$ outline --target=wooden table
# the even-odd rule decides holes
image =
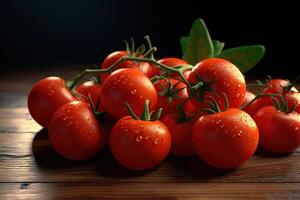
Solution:
[[[71,70],[62,70],[56,73],[54,69],[45,70],[40,72],[22,70],[17,73],[15,71],[3,70],[0,75],[0,199],[63,199],[67,198],[78,199],[94,198],[115,199],[237,199],[300,199],[300,148],[292,154],[283,156],[274,155],[260,150],[247,163],[235,170],[223,171],[211,168],[200,161],[197,157],[187,158],[179,158],[170,156],[159,166],[152,170],[144,172],[131,171],[122,167],[112,158],[111,154],[107,151],[88,161],[77,162],[67,161],[54,152],[49,143],[47,132],[34,122],[28,112],[26,105],[28,91],[34,82],[39,79],[53,74],[68,77],[80,70],[76,68]]]

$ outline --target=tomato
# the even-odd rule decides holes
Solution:
[[[80,99],[85,102],[89,103],[89,94],[90,96],[92,101],[95,106],[99,103],[98,111],[100,112],[103,111],[103,107],[101,104],[100,98],[101,90],[102,89],[101,84],[96,84],[92,81],[88,81],[83,83],[77,87],[76,86],[76,91],[82,95],[84,96],[81,98]]]
[[[289,153],[295,150],[300,144],[300,115],[296,112],[289,113],[281,112],[273,106],[265,106],[257,111],[254,116],[254,120],[255,120],[260,131],[260,145],[267,150],[275,152],[284,153]]]
[[[194,155],[195,151],[192,142],[192,130],[194,123],[194,121],[177,122],[179,115],[177,114],[169,114],[162,118],[161,120],[166,126],[169,130],[171,134],[172,142],[171,153],[176,156],[190,156]]]
[[[110,138],[110,147],[113,154],[116,159],[123,165],[128,168],[136,170],[143,170],[152,168],[156,166],[164,160],[168,154],[170,150],[171,144],[171,137],[169,132],[167,128],[163,123],[158,120],[154,121],[146,121],[133,119],[131,116],[127,116],[120,119],[115,125],[112,130]]]
[[[234,168],[239,166],[249,159],[253,154],[257,148],[259,137],[258,129],[255,122],[247,113],[235,108],[231,108],[226,111],[219,113],[202,116],[196,121],[193,128],[192,139],[194,147],[198,156],[210,165],[219,168]]]
[[[256,100],[250,104],[246,107],[245,107],[244,111],[248,113],[248,114],[252,116],[252,115],[256,114],[255,113],[259,108],[258,101]],[[244,105],[249,102],[253,100],[256,96],[252,92],[246,91],[242,105]]]
[[[187,91],[186,86],[185,84],[175,79],[169,78],[171,79],[161,79],[158,81],[154,83],[155,88],[158,94],[157,105],[157,109],[162,108],[163,108],[163,113],[162,111],[163,116],[172,113],[176,113],[178,112],[177,107],[188,99],[188,95]]]
[[[166,65],[170,67],[182,66],[183,65],[187,65],[189,64],[185,61],[181,59],[174,57],[168,57],[166,58],[160,59],[158,62],[162,64]],[[155,68],[153,74],[158,76],[162,74],[162,70],[157,67],[154,65],[153,67]],[[183,73],[183,74],[187,79],[191,71],[192,70],[185,70]],[[171,78],[172,77],[176,79],[180,80],[180,76],[179,78],[178,74],[171,74]]]
[[[191,116],[196,114],[200,112],[197,111],[197,109],[194,105],[193,103],[192,105],[190,98],[189,101],[188,99],[184,105],[184,111],[186,114]]]
[[[278,94],[285,95],[285,94],[290,91],[285,87],[288,87],[290,83],[289,82],[289,81],[281,79],[273,79],[269,81],[266,88],[264,89],[262,93],[265,94]],[[258,99],[259,108],[266,106],[270,106],[274,105],[272,97],[266,96],[264,97],[260,97],[262,98]],[[292,87],[290,90],[292,92],[298,92],[296,88]]]
[[[223,94],[225,93],[228,99],[229,104],[229,108],[238,108],[242,105],[243,101],[246,91],[246,87],[245,80],[242,74],[236,66],[230,62],[224,59],[218,58],[208,58],[198,63],[192,70],[188,78],[188,80],[193,86],[199,82],[197,74],[205,84],[193,94],[191,90],[188,90],[190,96],[192,95],[191,101],[199,110],[209,107],[207,102],[211,102],[213,100],[208,96],[213,96],[217,101],[222,111],[225,107],[225,102]],[[213,92],[208,90],[214,90],[218,95]],[[204,91],[200,90],[204,88]]]
[[[52,145],[56,152],[68,159],[75,160],[82,160],[90,158],[94,156],[99,153],[103,146],[104,142],[104,138],[97,121],[91,109],[89,104],[79,101],[75,101],[66,104],[60,107],[54,114],[50,122],[49,127],[49,138]]]
[[[129,56],[128,55],[127,51],[117,51],[108,55],[104,60],[101,65],[101,69],[106,69],[108,68],[115,63],[120,59],[125,56]],[[121,63],[114,69],[114,71],[118,69],[124,68],[128,68],[132,66],[134,62],[128,60]],[[109,75],[110,74],[102,73],[101,76],[101,80],[104,81]]]
[[[45,128],[48,128],[49,122],[51,117],[58,108],[64,104],[70,102],[77,100],[71,93],[67,87],[65,87],[65,80],[58,77],[47,77],[35,83],[28,96],[28,108],[31,115],[35,121]]]
[[[300,93],[296,92],[289,92],[284,95],[284,99],[288,102],[288,107],[291,108],[294,106],[295,106],[295,111],[299,113],[300,113]]]
[[[153,76],[154,73],[153,68],[149,63],[143,62],[136,62],[128,60],[126,60],[118,65],[113,71],[123,68],[137,68],[147,76],[149,77],[149,78]],[[103,62],[101,66],[101,69],[106,69],[108,68],[120,59],[125,56],[129,56],[127,51],[117,51],[108,55]],[[103,73],[99,76],[101,76],[101,80],[103,81],[107,78],[109,74],[105,73]]]
[[[128,115],[127,110],[125,106],[125,102],[132,106],[133,111],[138,115],[140,115],[144,108],[144,103],[147,98],[150,102],[150,109],[151,111],[155,109],[157,101],[157,93],[154,86],[149,79],[143,73],[136,69],[129,68],[125,68],[113,72],[102,84],[101,101],[105,111],[115,118],[118,119]]]

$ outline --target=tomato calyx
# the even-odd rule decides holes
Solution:
[[[169,104],[173,99],[174,98],[180,98],[177,96],[178,92],[179,92],[185,89],[185,87],[184,87],[177,89],[176,88],[180,82],[181,81],[179,81],[173,85],[169,79],[165,77],[161,76],[163,77],[159,77],[158,80],[164,80],[166,82],[167,86],[166,88],[161,82],[158,83],[162,90],[162,91],[157,94],[160,96],[166,96],[168,99]]]
[[[279,100],[273,96],[270,97],[272,98],[274,103],[274,107],[281,112],[290,113],[294,111],[295,111],[296,107],[296,104],[293,104],[291,108],[289,108],[287,101],[284,99],[282,95],[278,95],[279,99]]]
[[[136,120],[149,121],[155,121],[159,119],[161,115],[163,109],[161,108],[158,110],[155,116],[153,116],[154,112],[152,111],[151,113],[149,110],[149,102],[148,98],[145,102],[145,105],[142,115],[139,117],[134,113],[130,105],[126,102],[125,101],[125,105],[127,109],[129,114],[132,118]]]
[[[208,103],[209,107],[210,108],[207,108],[203,109],[203,111],[209,114],[214,114],[222,112],[228,110],[229,106],[228,98],[227,97],[226,92],[225,94],[223,91],[222,96],[225,101],[225,106],[224,110],[221,110],[218,104],[218,103],[214,97],[210,95],[208,95],[206,96],[212,100],[213,101],[204,101]],[[218,93],[217,95],[219,95]]]
[[[102,122],[106,122],[108,118],[109,118],[108,113],[104,112],[105,111],[100,112],[98,111],[99,109],[100,103],[100,99],[98,100],[96,105],[94,105],[93,101],[90,94],[88,94],[88,97],[89,103],[91,107],[92,111],[94,115],[97,120],[97,121]]]
[[[206,91],[214,92],[215,94],[215,90],[210,86],[215,82],[215,80],[209,81],[203,81],[203,80],[200,76],[196,70],[195,74],[198,82],[194,85],[190,87],[190,91],[191,97],[195,97],[198,101],[203,102],[204,100],[204,95]]]
[[[192,119],[195,117],[191,115],[189,116],[185,113],[183,108],[182,106],[185,102],[183,104],[178,106],[177,108],[178,112],[178,118],[176,120],[177,123],[184,123],[192,121]]]

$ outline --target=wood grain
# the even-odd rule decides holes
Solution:
[[[212,168],[200,161],[197,157],[185,158],[181,158],[170,156],[158,167],[152,170],[144,172],[138,172],[129,170],[119,165],[107,150],[91,160],[79,162],[65,160],[56,153],[52,148],[48,139],[47,132],[44,130],[36,134],[34,133],[0,133],[1,146],[0,151],[0,182],[84,182],[88,181],[97,182],[116,182],[167,183],[178,182],[185,183],[190,182],[195,183],[199,182],[234,183],[250,183],[275,182],[279,183],[290,182],[296,183],[300,182],[300,155],[299,151],[289,155],[276,156],[266,152],[260,151],[246,163],[237,169],[224,171]]]
[[[219,183],[187,183],[183,184],[179,183],[158,183],[154,184],[148,183],[123,183],[119,184],[111,183],[82,183],[78,184],[74,183],[34,183],[30,184],[24,183],[12,183],[10,184],[0,184],[0,199],[54,199],[160,199],[164,200],[187,199],[299,199],[300,193],[300,184],[288,183],[281,184],[275,183],[254,184],[252,183],[237,183],[239,184],[229,183],[225,184]]]

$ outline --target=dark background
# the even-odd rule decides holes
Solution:
[[[251,70],[250,74],[281,76],[292,78],[296,77],[300,70],[298,61],[300,45],[299,38],[300,33],[299,28],[300,13],[297,4],[288,1],[278,2],[268,1],[264,4],[260,1],[241,1],[237,2],[221,1],[160,1],[148,1],[84,0],[43,0],[11,1],[0,1],[0,13],[1,31],[0,35],[1,63],[1,69],[7,69],[11,66],[26,67],[38,67],[40,63],[47,63],[54,66],[65,63],[99,63],[109,53],[123,48],[122,39],[132,36],[140,43],[145,34],[149,34],[153,42],[159,49],[157,57],[172,56],[181,56],[179,37],[188,34],[193,20],[200,17],[204,19],[210,31],[212,38],[224,41],[228,47],[251,44],[264,44],[267,50],[265,58],[255,69]]]

